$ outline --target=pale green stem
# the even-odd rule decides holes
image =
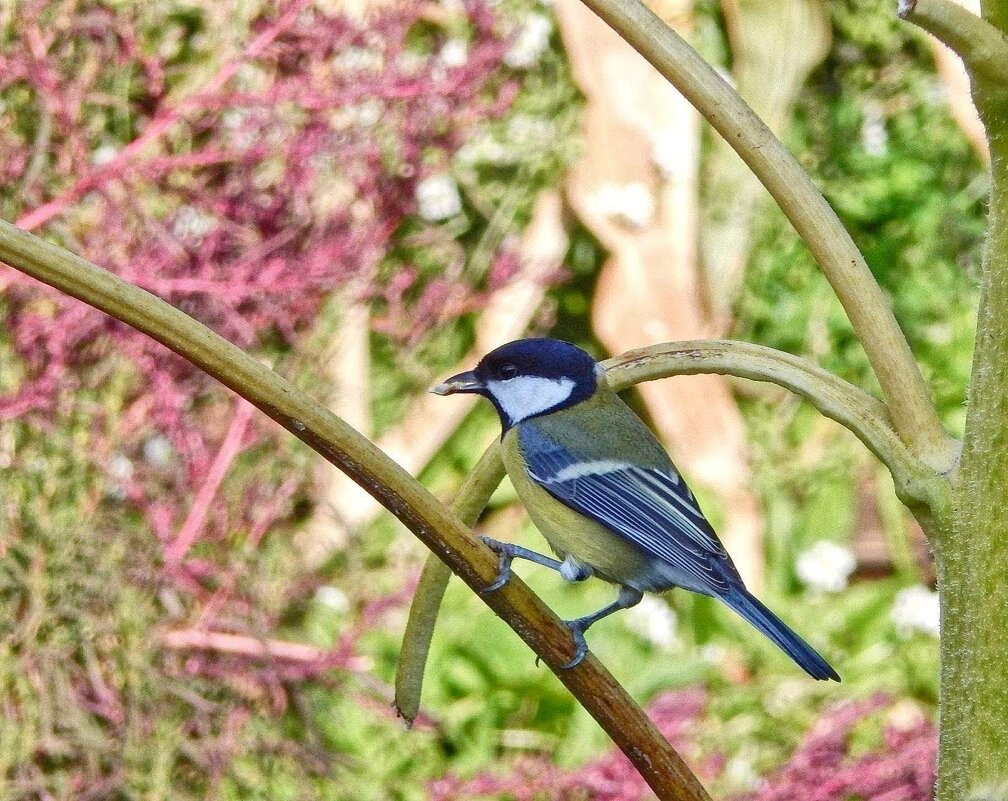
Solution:
[[[402,646],[397,664],[395,687],[395,706],[398,713],[410,726],[418,713],[427,658],[439,609],[451,575],[449,568],[432,553],[426,560],[415,591],[403,637]],[[498,447],[495,445],[487,449],[464,482],[451,506],[451,510],[468,526],[473,527],[504,476],[504,470]]]
[[[926,30],[959,54],[971,72],[991,80],[1008,81],[1008,35],[953,0],[899,0],[898,15]]]
[[[1004,621],[1008,602],[1008,423],[1008,76],[1008,53],[1003,26],[1008,25],[1008,4],[1003,0],[983,0],[984,20],[945,0],[919,0],[906,17],[932,33],[960,54],[970,75],[973,99],[985,127],[991,156],[991,188],[988,232],[982,265],[977,330],[961,459],[954,473],[949,507],[932,518],[941,600],[941,654],[938,800],[943,801],[991,801],[1008,798],[1008,683],[1004,680],[1008,659],[1008,627]]]

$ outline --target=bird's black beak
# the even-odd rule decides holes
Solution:
[[[484,388],[483,384],[473,371],[467,371],[458,374],[437,385],[430,388],[429,392],[443,396],[458,393],[480,393]]]

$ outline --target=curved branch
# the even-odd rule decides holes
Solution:
[[[168,347],[245,398],[354,479],[390,511],[455,573],[477,592],[494,580],[499,566],[497,556],[410,475],[356,431],[278,374],[179,310],[156,297],[77,256],[6,223],[0,221],[0,260],[129,324]],[[709,796],[676,752],[619,683],[591,655],[574,670],[559,670],[573,655],[570,633],[557,616],[517,578],[483,600],[502,617],[549,667],[625,753],[659,798],[683,801],[709,801]]]
[[[916,455],[940,471],[950,468],[954,460],[954,446],[941,425],[917,365],[884,295],[846,229],[798,162],[738,94],[694,49],[673,31],[639,0],[582,0],[655,67],[698,109],[717,132],[731,145],[769,191],[815,257],[842,304],[876,374],[889,404],[894,425],[901,438]]]
[[[856,435],[875,456],[889,468],[896,484],[905,493],[912,490],[920,478],[933,476],[934,472],[911,454],[893,429],[886,405],[864,391],[805,359],[767,347],[734,340],[698,340],[663,344],[631,351],[603,362],[610,385],[619,390],[638,383],[679,375],[715,373],[774,383],[807,399],[825,416],[836,421]]]
[[[437,617],[451,574],[450,569],[432,553],[427,557],[415,591],[405,629],[395,677],[395,708],[409,728],[418,713],[426,663]],[[505,474],[497,443],[487,449],[467,477],[451,506],[451,511],[467,526],[473,527]]]
[[[1008,36],[989,22],[960,5],[952,0],[899,0],[897,15],[930,33],[960,56],[970,73],[1004,85],[1008,80]]]
[[[712,373],[742,377],[777,384],[810,401],[820,412],[852,431],[890,470],[900,499],[920,514],[930,505],[943,501],[944,479],[910,453],[893,430],[885,404],[848,382],[801,358],[766,347],[738,341],[705,340],[669,343],[631,351],[603,362],[609,384],[618,392],[642,382],[680,375]],[[450,576],[431,555],[427,561],[415,592],[404,639],[408,644],[401,653],[396,675],[396,702],[401,714],[410,722],[418,711],[425,663],[439,607]],[[480,513],[476,506],[486,501],[503,476],[496,442],[489,447],[459,493],[456,508],[464,508],[466,522],[475,522]]]

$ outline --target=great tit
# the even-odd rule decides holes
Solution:
[[[598,620],[639,603],[645,591],[662,591],[677,587],[718,598],[762,632],[816,680],[840,680],[832,666],[746,589],[736,567],[663,447],[637,415],[608,386],[603,369],[588,353],[570,343],[546,337],[509,342],[486,355],[472,371],[461,373],[430,389],[436,394],[475,393],[490,399],[502,422],[502,461],[521,501],[558,559],[509,543],[483,538],[500,556],[500,573],[486,591],[500,589],[509,579],[512,560],[519,557],[556,570],[566,581],[581,581],[593,575],[620,586],[616,601],[592,614],[565,622],[574,636],[575,656],[564,668],[577,666],[587,654],[585,631]]]

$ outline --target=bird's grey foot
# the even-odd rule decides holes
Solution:
[[[561,665],[559,669],[564,670],[568,670],[574,668],[582,662],[588,653],[588,648],[584,632],[595,620],[590,616],[563,622],[571,632],[575,649],[573,658],[565,664]]]
[[[478,538],[491,549],[499,555],[499,568],[498,573],[494,581],[480,592],[485,595],[501,589],[510,579],[512,574],[511,565],[514,559],[521,558],[555,570],[560,571],[562,566],[559,561],[514,544],[500,541],[482,535]]]
[[[588,651],[586,640],[584,635],[589,627],[598,621],[620,610],[629,608],[639,603],[643,596],[641,590],[628,586],[622,586],[616,600],[612,603],[592,614],[568,621],[564,621],[573,636],[575,651],[574,658],[559,668],[565,670],[575,667],[584,659]]]

